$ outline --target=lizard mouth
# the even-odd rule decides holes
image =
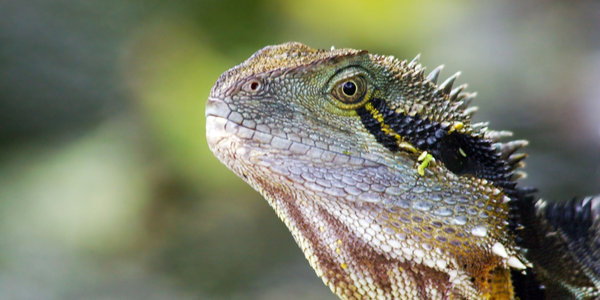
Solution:
[[[255,128],[251,128],[244,120],[241,114],[231,109],[225,101],[217,98],[209,97],[206,106],[205,114],[206,118],[206,135],[209,146],[215,153],[218,152],[219,144],[227,141],[231,142],[236,141],[236,148],[242,146],[242,141],[257,141],[257,135],[266,135]]]
[[[239,131],[241,127],[244,132],[249,133],[251,138],[252,136],[253,130],[243,127],[229,119],[232,112],[228,105],[222,100],[210,97],[209,96],[206,106],[205,114],[206,118],[206,138],[210,149],[219,157],[226,152],[239,147],[240,136]],[[228,144],[234,142],[238,146],[230,147],[233,145],[221,145],[224,143]]]
[[[218,157],[222,151],[232,151],[232,149],[242,150],[252,144],[258,147],[249,146],[255,151],[261,149],[269,149],[269,152],[277,152],[288,157],[295,157],[301,159],[316,159],[325,163],[336,161],[352,165],[371,166],[379,166],[380,163],[368,158],[330,150],[298,141],[293,141],[285,136],[278,135],[261,128],[252,121],[244,120],[239,112],[232,110],[224,100],[216,98],[209,97],[206,106],[205,114],[206,116],[206,135],[209,146]]]
[[[285,137],[274,135],[270,132],[268,127],[259,128],[254,121],[243,118],[242,114],[230,108],[226,102],[218,98],[209,97],[206,106],[206,135],[208,144],[211,149],[217,156],[224,155],[224,152],[234,152],[238,155],[232,155],[232,157],[240,158],[246,156],[247,152],[267,151],[267,149],[276,150],[283,152],[294,152],[291,145],[296,144]],[[308,150],[308,146],[304,145],[307,149],[300,154],[305,154]]]

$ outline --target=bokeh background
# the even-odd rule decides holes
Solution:
[[[263,199],[225,168],[211,154],[205,142],[204,107],[210,89],[219,75],[265,45],[294,40],[319,48],[352,47],[409,59],[421,52],[423,64],[431,68],[445,63],[445,77],[461,69],[460,83],[469,82],[471,91],[479,91],[475,103],[481,108],[475,119],[489,120],[492,128],[513,130],[516,138],[530,139],[527,183],[539,187],[543,197],[556,200],[600,192],[600,1],[317,1],[246,1],[38,0],[20,1],[0,0],[0,299],[335,299],[311,270],[290,235]]]

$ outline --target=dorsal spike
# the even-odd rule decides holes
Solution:
[[[461,100],[465,98],[467,95],[468,97],[468,93],[464,92],[460,92],[456,97],[457,100]],[[468,106],[464,105],[464,101],[461,103],[463,103],[462,107],[464,108]]]
[[[527,157],[527,154],[523,153],[514,153],[503,159],[505,159],[510,164],[515,164],[521,161]]]
[[[469,106],[471,107],[467,107],[464,111],[464,115],[471,117],[474,113],[478,111],[479,108],[476,106]]]
[[[459,72],[461,71],[457,72],[444,81],[444,82],[437,88],[443,92],[443,93],[448,94],[451,92],[453,84],[457,77],[460,76],[461,72]]]
[[[503,138],[510,137],[513,135],[512,132],[508,131],[499,131],[491,130],[487,132],[484,134],[485,138],[491,140],[492,142],[496,142]]]
[[[441,71],[444,67],[444,65],[439,65],[439,66],[432,70],[428,75],[426,79],[430,81],[435,84],[437,84],[437,82],[439,75]]]
[[[464,104],[464,107],[468,107],[472,101],[477,95],[477,93],[476,92],[473,92],[469,93],[465,93],[465,95],[462,100],[463,100]]]
[[[450,93],[450,99],[453,100],[457,100],[457,99],[459,95],[467,86],[467,84],[463,84],[453,89]]]
[[[472,123],[471,126],[472,128],[482,130],[485,128],[487,128],[489,126],[489,122],[479,122],[477,123]]]
[[[413,74],[413,76],[417,76],[418,78],[422,78],[424,73],[425,69],[419,65],[418,66],[417,65]]]
[[[412,59],[408,65],[409,67],[413,67],[415,65],[419,62],[420,56],[421,54],[420,53],[416,55],[415,58]]]
[[[520,179],[523,179],[527,177],[527,173],[522,171],[515,171],[512,175],[510,179],[512,180],[510,181],[516,181]]]
[[[502,143],[500,146],[500,152],[502,157],[506,159],[507,158],[512,154],[519,149],[524,147],[528,145],[528,141],[524,140],[515,140],[506,143]]]

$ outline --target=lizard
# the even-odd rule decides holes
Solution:
[[[453,87],[459,72],[438,84],[441,65],[427,74],[418,57],[410,61],[353,49],[313,49],[297,41],[262,48],[244,62],[223,73],[212,88],[206,106],[206,137],[210,148],[217,158],[263,196],[288,228],[315,272],[336,295],[343,299],[532,299],[591,298],[600,296],[597,229],[600,197],[584,197],[560,204],[539,199],[536,189],[516,185],[523,176],[526,140],[504,141],[512,132],[489,130],[487,124],[471,122],[477,107],[469,105],[476,94],[465,91],[466,84]]]

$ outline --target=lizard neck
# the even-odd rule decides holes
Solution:
[[[423,215],[415,214],[413,210],[383,205],[377,202],[348,201],[348,195],[336,197],[336,186],[318,186],[327,185],[326,181],[315,180],[299,189],[297,185],[300,179],[295,176],[311,179],[306,173],[298,175],[283,171],[292,169],[293,160],[289,156],[286,160],[280,159],[254,161],[252,165],[268,166],[270,176],[260,176],[261,172],[255,172],[244,179],[262,193],[290,231],[316,273],[333,292],[345,299],[371,298],[376,299],[408,298],[413,299],[463,299],[480,298],[491,295],[506,299],[512,298],[510,276],[498,257],[477,247],[474,241],[471,252],[460,257],[460,250],[453,251],[452,246],[443,248],[434,241],[436,221]],[[454,240],[447,235],[445,242],[464,240],[466,235],[458,230],[445,230],[454,234]],[[389,220],[405,220],[402,224],[381,222],[388,216]],[[324,171],[315,167],[309,172],[317,177]],[[274,168],[280,172],[277,182],[271,179]],[[349,175],[356,171],[351,168],[339,171]],[[383,173],[375,166],[371,166],[373,172],[379,174]],[[355,173],[355,177],[368,175]],[[461,244],[453,248],[459,249]]]

